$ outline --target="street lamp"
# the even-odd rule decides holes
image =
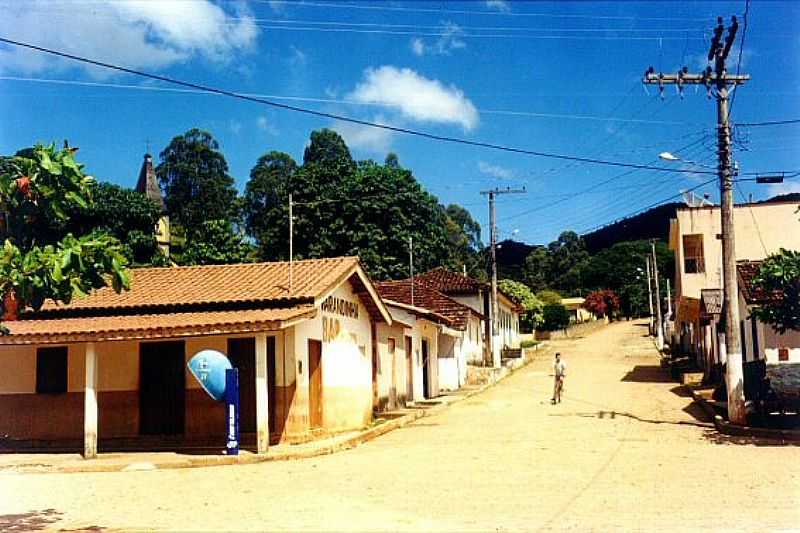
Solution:
[[[684,159],[669,152],[662,152],[658,154],[659,158],[665,161],[674,162],[681,162],[687,164],[704,168],[715,169],[714,167],[697,162],[689,160]]]

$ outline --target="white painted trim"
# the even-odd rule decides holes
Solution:
[[[97,370],[97,361],[95,343],[91,342],[85,344],[85,380],[84,403],[84,459],[96,458],[97,454],[98,428],[97,382],[98,373]]]
[[[256,334],[255,342],[256,346],[256,416],[257,442],[257,454],[264,454],[268,451],[269,443],[269,409],[267,363],[267,337],[266,333],[261,332]]]

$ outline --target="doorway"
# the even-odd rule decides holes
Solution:
[[[185,347],[182,341],[140,343],[140,369],[139,400],[140,422],[139,430],[141,435],[179,435],[184,433],[185,423]]]
[[[309,392],[309,424],[312,429],[321,428],[323,424],[323,388],[321,358],[322,345],[320,340],[308,340],[308,352]]]
[[[429,385],[429,364],[428,343],[427,339],[423,339],[421,345],[422,343],[422,360],[423,382],[423,398],[430,398]]]
[[[406,401],[413,401],[414,396],[413,385],[413,375],[414,371],[413,358],[413,351],[412,337],[406,335],[404,339],[405,343],[406,364],[407,366],[406,373]]]
[[[256,377],[255,338],[249,338],[242,338],[228,339],[228,356],[233,367],[239,369],[240,405],[240,432],[257,432],[256,397]],[[268,417],[270,434],[274,432],[276,427],[277,399],[275,349],[275,337],[269,336],[267,340],[267,375],[268,397]]]

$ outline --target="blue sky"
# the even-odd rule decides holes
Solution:
[[[149,0],[34,0],[28,3],[0,0],[0,35],[138,69],[239,92],[280,97],[280,102],[440,134],[540,151],[650,164],[664,150],[702,164],[714,164],[715,104],[689,88],[683,100],[668,86],[663,102],[651,86],[647,95],[639,80],[648,65],[673,73],[684,64],[695,72],[704,67],[709,33],[717,16],[743,15],[745,2],[374,2],[344,3],[326,0],[298,3],[267,1]],[[586,190],[625,171],[437,142],[313,117],[216,96],[162,90],[167,85],[95,69],[0,45],[0,154],[39,142],[68,140],[81,148],[80,158],[95,177],[133,187],[147,142],[156,154],[176,135],[196,126],[211,131],[219,141],[240,189],[258,157],[268,150],[286,151],[299,161],[311,130],[329,126],[343,133],[355,157],[381,160],[391,150],[441,202],[465,205],[486,229],[487,211],[480,189],[527,186],[528,194],[500,197],[497,216],[501,235],[533,243],[548,243],[563,229],[586,230],[631,213],[707,179],[700,175],[644,171],[628,173],[595,190]],[[732,120],[743,122],[800,118],[800,5],[790,2],[752,1],[740,68],[753,77],[736,98]],[[739,129],[736,158],[743,172],[800,168],[800,125]],[[800,178],[777,187],[742,183],[742,193],[760,199],[779,192],[800,191]],[[729,57],[735,71],[739,43]],[[715,186],[699,189],[717,198]]]

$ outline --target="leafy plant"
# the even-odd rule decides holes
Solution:
[[[523,331],[531,332],[542,322],[543,318],[542,313],[544,304],[535,296],[528,286],[522,283],[507,279],[503,279],[498,282],[498,288],[518,304],[522,306],[524,310],[520,320]]]
[[[42,225],[65,224],[71,212],[91,207],[93,178],[84,174],[83,167],[76,162],[73,156],[77,149],[66,146],[58,151],[53,144],[46,146],[38,145],[20,152],[14,157],[4,158],[0,166],[0,199],[5,223],[0,231],[3,241],[2,255],[0,259],[0,292],[4,296],[6,319],[14,319],[17,312],[29,307],[38,310],[47,299],[68,303],[74,298],[84,296],[90,291],[111,284],[117,292],[129,288],[130,282],[122,247],[117,239],[105,233],[93,232],[75,237],[71,232],[57,242],[49,242],[38,234]]]
[[[564,329],[569,325],[570,319],[569,311],[562,304],[554,304],[546,304],[543,309],[543,320],[540,328],[547,331],[554,331]]]
[[[542,290],[536,293],[536,297],[545,304],[560,304],[562,300],[562,296],[558,292],[551,290]]]
[[[583,307],[599,318],[607,316],[611,317],[620,307],[620,299],[613,290],[606,289],[591,292],[584,300]]]
[[[753,280],[754,288],[764,294],[766,301],[752,311],[752,315],[761,321],[772,326],[777,332],[782,334],[789,330],[800,331],[800,252],[782,249],[778,253],[770,256],[765,259],[758,274]]]

